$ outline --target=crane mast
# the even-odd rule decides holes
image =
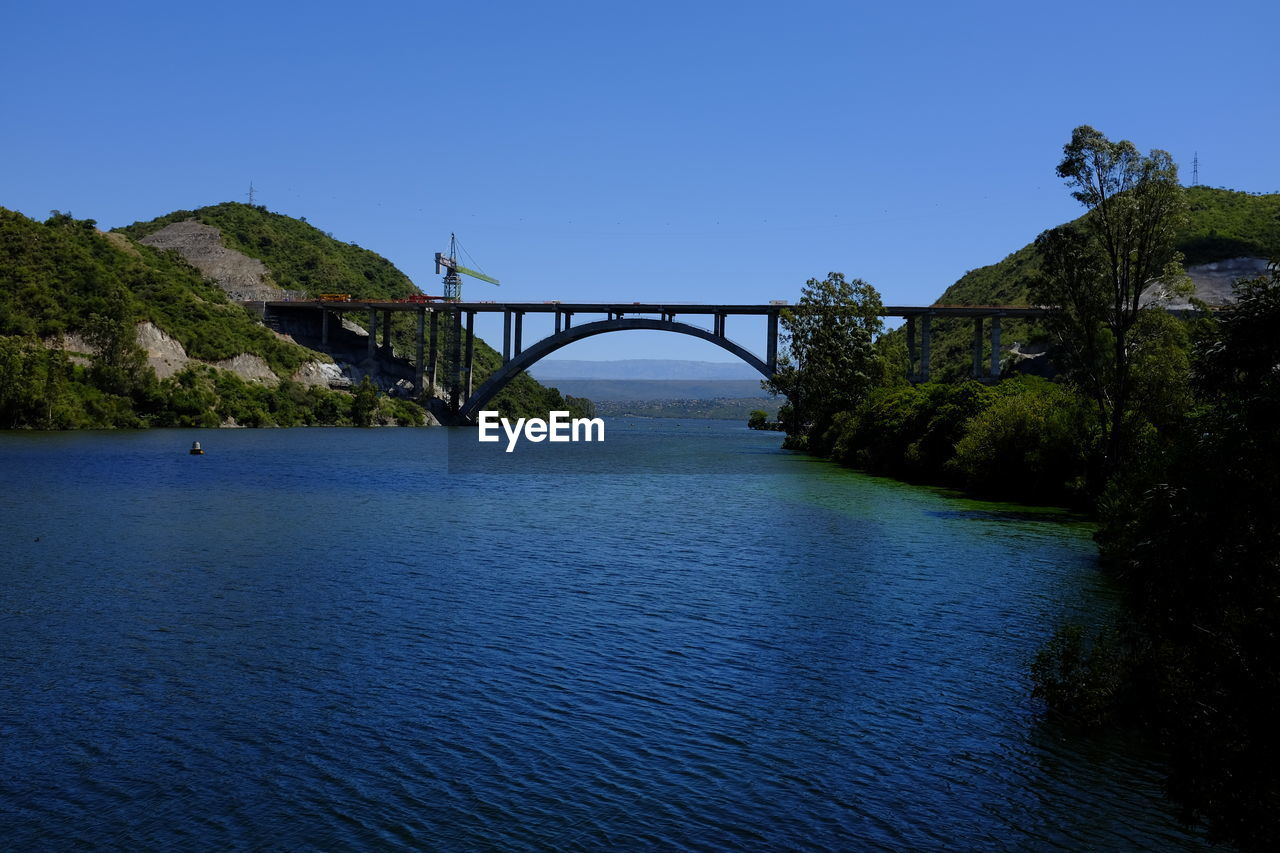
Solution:
[[[457,263],[457,245],[456,234],[451,234],[450,248],[447,256],[439,252],[435,254],[436,273],[440,274],[444,270],[443,282],[444,286],[443,300],[455,302],[461,301],[461,274],[497,285],[501,285],[497,279],[468,268]]]

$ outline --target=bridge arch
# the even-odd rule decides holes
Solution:
[[[668,331],[693,336],[710,342],[730,352],[757,370],[766,379],[772,378],[774,372],[767,363],[738,344],[721,335],[686,323],[649,318],[636,317],[603,320],[570,327],[540,340],[511,359],[489,377],[459,409],[458,416],[464,422],[471,422],[478,412],[516,376],[549,354],[573,342],[604,333],[631,330],[645,330]]]

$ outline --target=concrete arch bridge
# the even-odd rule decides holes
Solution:
[[[396,312],[416,312],[418,320],[414,386],[417,392],[438,382],[440,322],[452,325],[450,363],[453,368],[449,406],[460,422],[471,422],[508,382],[546,356],[571,343],[600,334],[638,329],[665,331],[697,337],[725,349],[756,369],[767,380],[777,371],[779,315],[789,307],[782,303],[746,304],[487,302],[280,301],[249,303],[269,322],[283,319],[317,325],[321,342],[327,342],[335,323],[346,313],[367,314],[369,356],[390,351],[390,316]],[[1042,317],[1049,309],[1012,306],[885,306],[881,316],[905,318],[909,355],[908,378],[914,382],[929,381],[932,318],[968,318],[974,322],[972,375],[976,378],[999,378],[1001,317]],[[473,388],[475,316],[482,313],[503,314],[502,366],[477,388]],[[726,336],[729,317],[765,317],[766,329],[763,355],[758,355]],[[528,314],[554,314],[553,332],[525,346],[524,317]],[[983,371],[982,356],[988,328],[991,342],[990,372]],[[686,322],[686,318],[699,318],[712,327]],[[382,326],[382,347],[377,344],[379,319]]]

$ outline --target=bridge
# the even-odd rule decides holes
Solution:
[[[777,371],[779,315],[790,306],[781,303],[745,304],[494,302],[279,301],[249,303],[267,319],[305,313],[318,320],[322,345],[327,344],[335,322],[348,313],[367,317],[369,358],[378,355],[377,331],[381,320],[382,352],[390,353],[391,314],[409,312],[417,315],[416,356],[414,363],[414,392],[436,387],[440,360],[439,343],[442,319],[453,328],[449,338],[452,371],[449,406],[461,421],[470,421],[511,379],[551,353],[571,343],[600,334],[637,329],[667,331],[697,337],[725,349],[756,369],[767,380]],[[885,306],[880,315],[905,319],[909,358],[907,373],[912,382],[928,382],[930,375],[932,321],[936,318],[970,319],[974,324],[971,373],[974,378],[1000,378],[1001,318],[1033,318],[1045,315],[1049,309],[1008,306]],[[476,314],[503,314],[502,365],[478,388],[473,388],[474,332]],[[730,339],[726,332],[731,317],[763,317],[767,321],[763,357]],[[524,317],[530,314],[554,314],[554,332],[525,346]],[[985,372],[981,357],[989,328],[991,348],[989,372]],[[701,318],[701,326],[685,321],[689,318]]]

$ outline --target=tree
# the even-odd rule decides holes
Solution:
[[[1204,820],[1212,837],[1227,840],[1246,851],[1273,850],[1280,835],[1280,730],[1274,719],[1280,701],[1280,524],[1280,434],[1274,427],[1280,420],[1280,341],[1275,332],[1280,320],[1280,273],[1237,286],[1238,301],[1202,339],[1196,349],[1192,381],[1202,403],[1162,477],[1106,522],[1099,539],[1120,583],[1133,626],[1138,654],[1134,691],[1148,704],[1169,753],[1169,791],[1187,817]]]
[[[880,372],[874,341],[882,330],[881,299],[874,287],[861,279],[846,280],[842,273],[832,271],[825,280],[808,279],[797,307],[781,311],[783,353],[775,376],[764,384],[769,391],[789,398],[778,414],[788,435],[788,447],[807,448],[811,436],[821,437],[836,413],[852,409],[866,397]]]
[[[1158,279],[1173,285],[1185,280],[1174,239],[1186,216],[1186,203],[1173,160],[1167,152],[1154,150],[1144,157],[1130,141],[1112,142],[1092,127],[1079,126],[1074,131],[1056,171],[1073,189],[1072,195],[1089,209],[1081,223],[1047,231],[1036,240],[1042,256],[1042,273],[1032,290],[1037,301],[1061,309],[1048,323],[1066,354],[1071,374],[1098,406],[1103,436],[1102,474],[1107,477],[1121,465],[1127,446],[1126,421],[1133,403],[1133,366],[1138,342],[1132,334],[1143,310],[1140,296],[1149,284]]]
[[[368,427],[373,425],[373,418],[378,406],[377,390],[367,374],[362,379],[355,392],[352,408],[352,420],[355,425],[361,427]]]

